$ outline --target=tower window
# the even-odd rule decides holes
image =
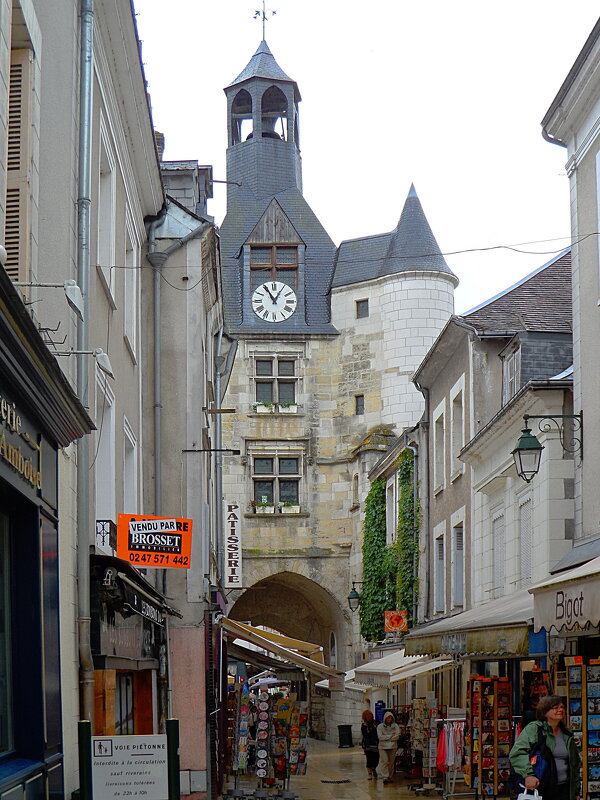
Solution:
[[[365,412],[365,408],[364,395],[355,395],[355,415],[363,415]]]
[[[365,318],[369,317],[369,300],[367,299],[356,300],[356,318]]]
[[[286,284],[296,290],[297,286],[298,260],[298,246],[272,246],[266,245],[264,246],[251,246],[250,253],[251,287],[249,291],[253,292],[259,285],[269,280],[275,280]]]
[[[263,94],[261,104],[262,132],[263,138],[269,138],[282,140],[286,140],[287,106],[288,106],[287,99],[282,90],[275,86],[272,86]]]
[[[250,94],[247,90],[243,89],[236,94],[232,104],[231,117],[231,144],[234,145],[252,137],[253,127],[253,122],[252,99]]]

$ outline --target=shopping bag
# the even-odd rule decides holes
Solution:
[[[522,791],[517,795],[517,800],[542,800],[542,796],[539,794],[537,789],[529,790],[522,786]]]

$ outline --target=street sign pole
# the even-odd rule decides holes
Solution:
[[[166,726],[168,762],[168,786],[169,800],[179,800],[180,796],[180,771],[179,748],[179,719],[166,719]],[[83,797],[82,800],[87,800]]]
[[[92,767],[91,744],[91,722],[87,720],[82,720],[78,722],[78,734],[80,789],[80,800],[93,800],[92,783]]]

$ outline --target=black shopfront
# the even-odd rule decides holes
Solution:
[[[93,425],[46,346],[9,278],[0,268],[0,794],[3,798],[31,800],[63,796],[63,746],[61,708],[61,668],[59,642],[58,450],[91,431]]]

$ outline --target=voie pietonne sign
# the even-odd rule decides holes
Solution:
[[[94,800],[120,800],[125,797],[134,800],[168,800],[168,752],[166,735],[130,736],[92,736],[92,791]]]
[[[117,556],[138,567],[163,568],[191,568],[191,558],[192,520],[188,519],[159,517],[146,515],[119,514],[117,529]]]

